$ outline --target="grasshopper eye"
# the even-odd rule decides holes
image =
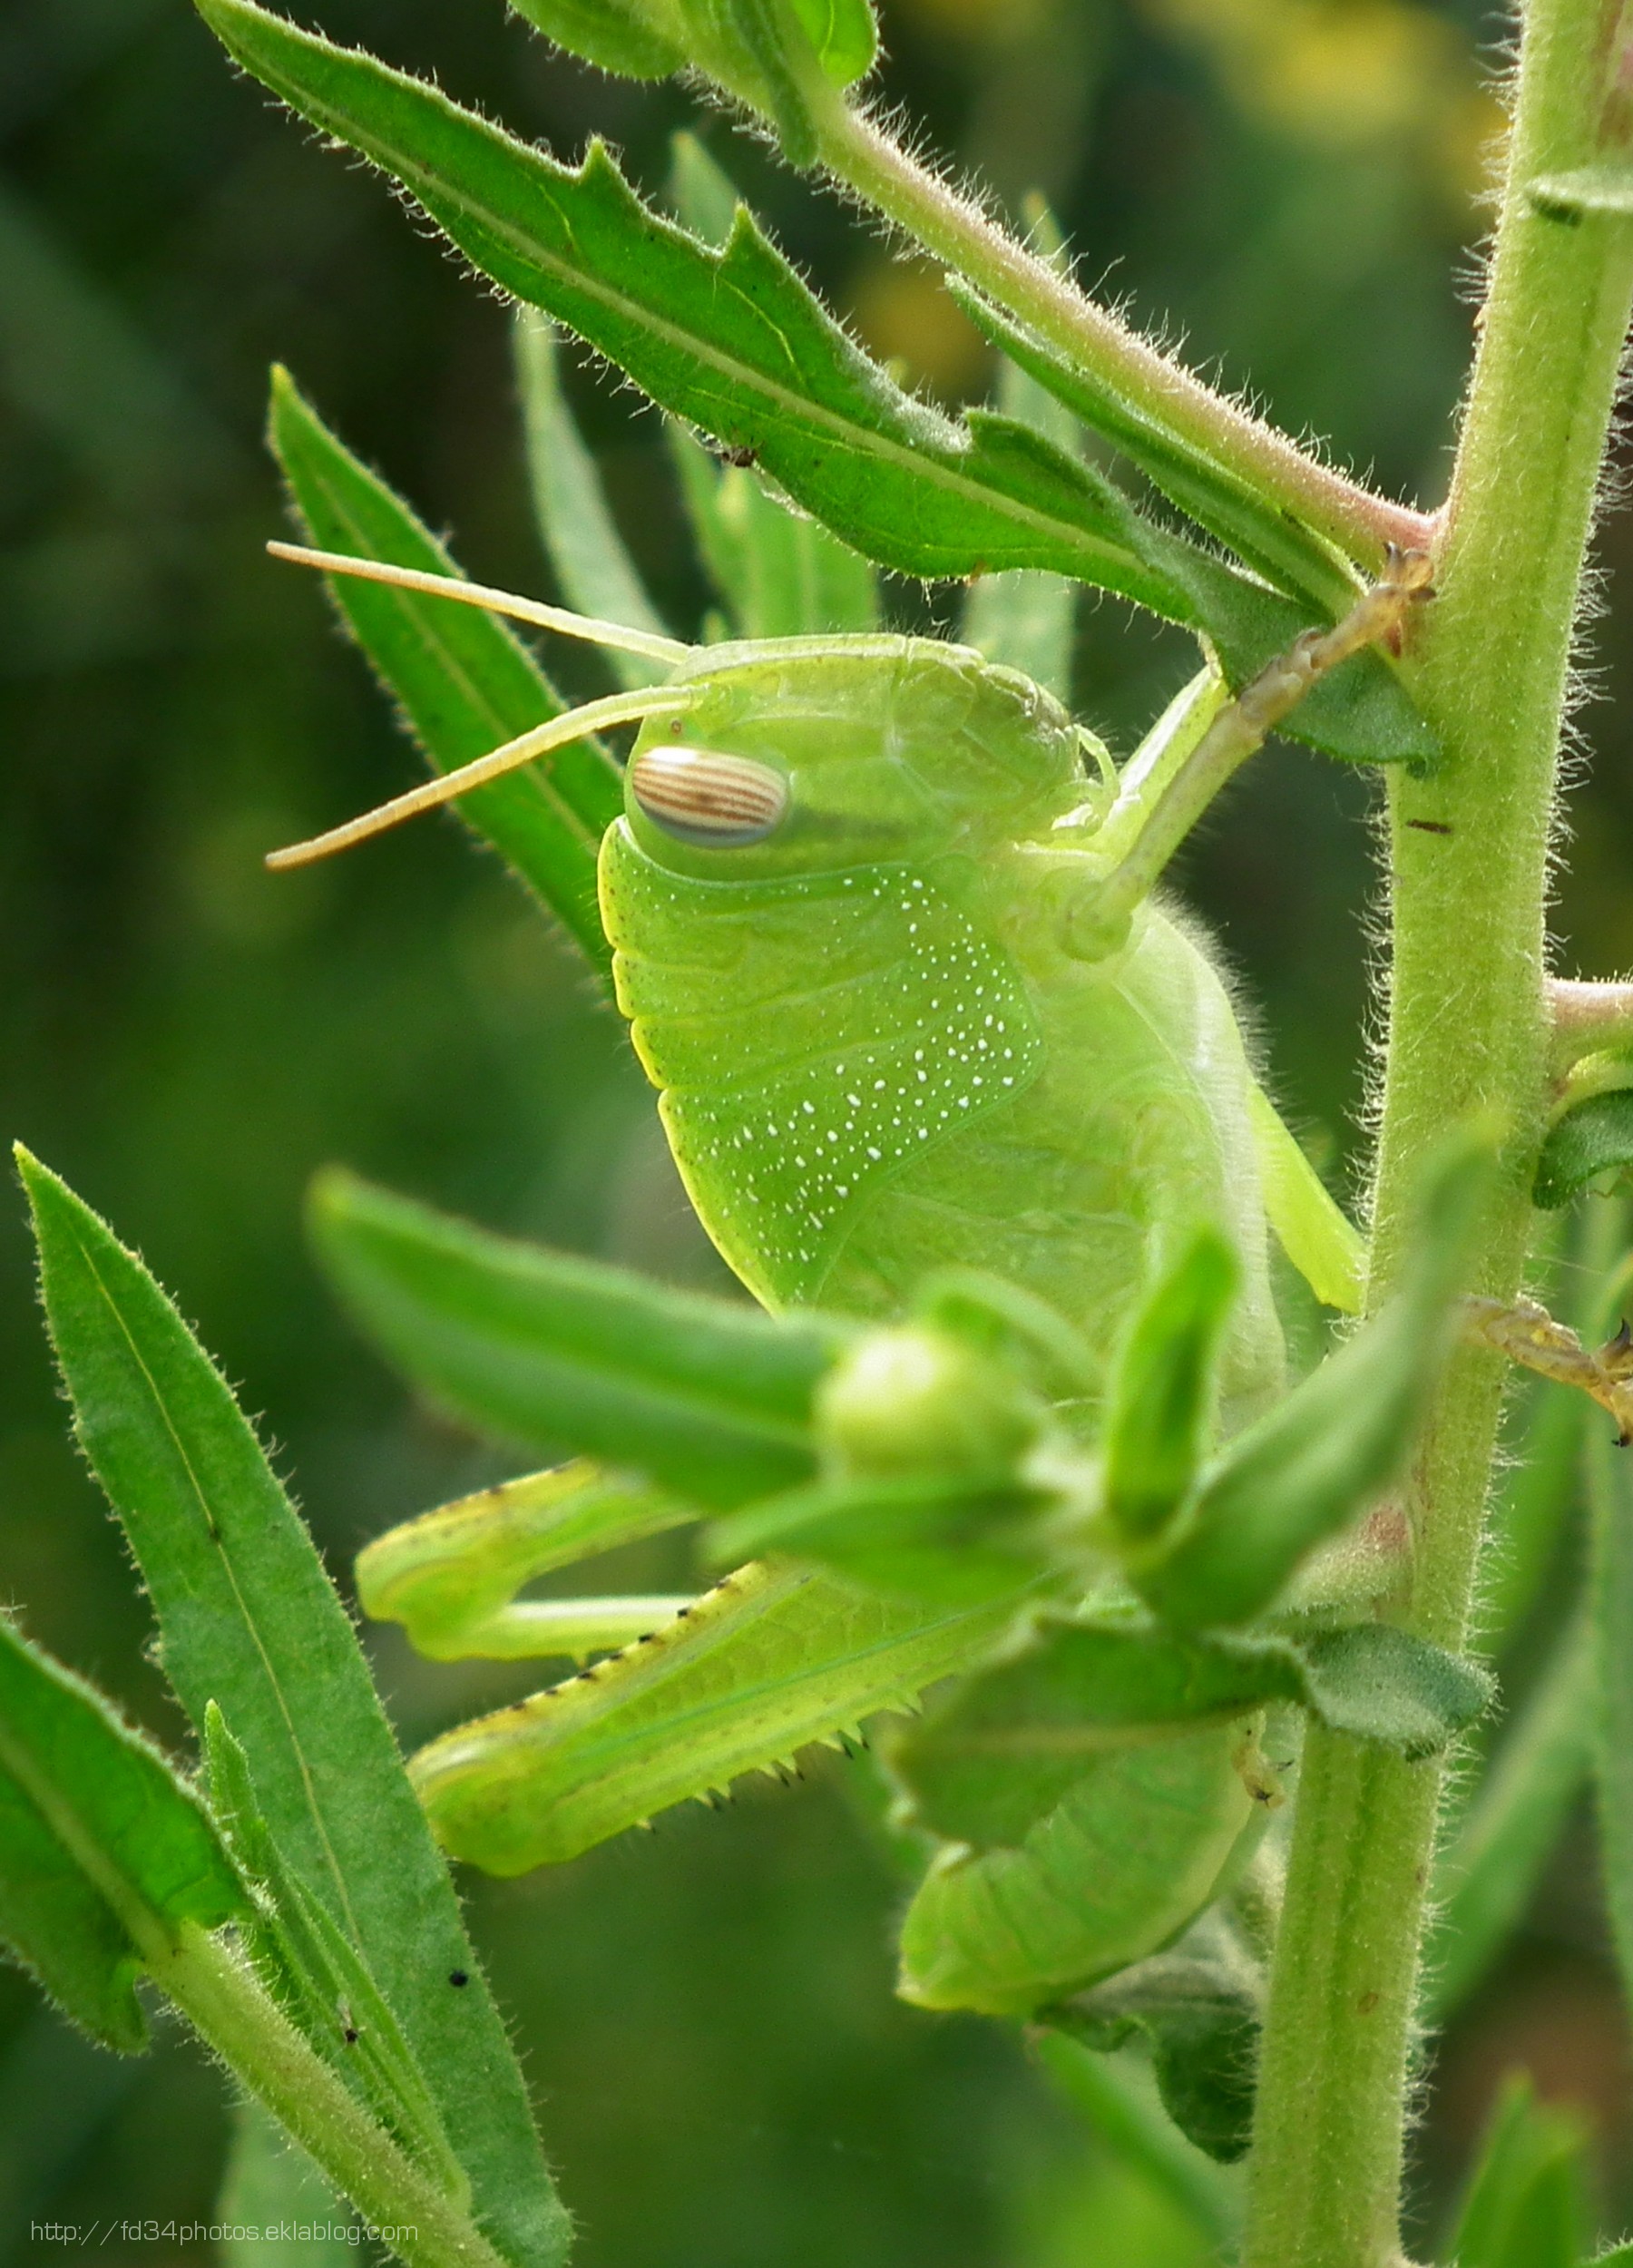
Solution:
[[[640,751],[631,760],[629,786],[640,812],[663,832],[682,842],[702,847],[727,848],[761,841],[777,826],[788,806],[788,788],[784,776],[773,767],[744,757],[677,745],[661,745]]]

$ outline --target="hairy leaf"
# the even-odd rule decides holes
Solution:
[[[247,1912],[249,1901],[203,1808],[157,1749],[118,1718],[105,1698],[27,1641],[6,1617],[0,1615],[0,1940],[34,1972],[46,1990],[74,2021],[108,2047],[132,2051],[144,2044],[147,2028],[134,1989],[135,1977],[178,1943],[184,1924],[213,1928]]]
[[[445,1735],[418,1753],[410,1769],[438,1836],[452,1853],[503,1876],[570,1858],[684,1799],[707,1797],[748,1770],[777,1768],[811,1741],[836,1741],[873,1712],[907,1706],[924,1686],[982,1658],[1013,1615],[1012,1602],[945,1615],[860,1591],[818,1571],[751,1564],[728,1579],[670,1627],[547,1692]]]
[[[668,435],[698,545],[737,637],[757,639],[866,631],[877,627],[879,596],[871,565],[816,521],[768,493],[762,482],[748,466],[719,464],[686,429],[671,424]]]
[[[563,2256],[567,2223],[548,2180],[515,2061],[460,1920],[456,1899],[410,1789],[350,1621],[230,1389],[145,1268],[64,1185],[25,1153],[18,1153],[38,1236],[46,1313],[83,1447],[123,1526],[154,1606],[165,1671],[200,1735],[210,1699],[227,1708],[256,1775],[257,1795],[279,1849],[367,1959],[436,2091],[440,2116],[472,2185],[477,2215],[500,2251],[526,2268]],[[467,1989],[450,1989],[454,1971],[470,1979]]]
[[[641,1599],[519,1601],[515,1594],[540,1575],[672,1528],[695,1517],[691,1510],[637,1481],[580,1461],[502,1483],[420,1516],[377,1538],[359,1554],[356,1569],[360,1603],[372,1618],[401,1622],[417,1651],[432,1659],[535,1657],[558,1651],[579,1654],[623,1644],[669,1618],[685,1601]],[[611,1621],[622,1626],[617,1636],[589,1635],[598,1616],[602,1632]]]
[[[336,605],[384,683],[400,702],[435,769],[448,772],[563,710],[564,703],[526,649],[499,620],[472,607],[349,577],[328,578]],[[601,835],[623,806],[619,773],[597,743],[581,741],[461,799],[461,814],[493,845],[555,915],[611,989],[611,953],[601,929],[596,894],[596,861]],[[458,572],[445,549],[391,491],[342,446],[281,370],[274,370],[269,435],[301,518],[316,546],[441,573]]]
[[[349,2239],[349,2207],[340,2201],[308,2156],[289,2140],[273,2116],[248,2097],[239,2104],[215,2216],[224,2228],[219,2253],[227,2268],[347,2268],[355,2262],[357,2248]]]
[[[775,1320],[736,1302],[677,1292],[608,1266],[496,1237],[330,1169],[313,1185],[312,1226],[319,1251],[345,1297],[383,1347],[416,1382],[466,1419],[499,1433],[619,1461],[707,1508],[723,1510],[812,1474],[811,1401],[816,1384],[856,1328],[813,1314]]]

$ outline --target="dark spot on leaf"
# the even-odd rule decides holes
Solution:
[[[1376,1989],[1367,1991],[1361,1995],[1356,2003],[1358,2012],[1363,2015],[1368,2015],[1374,2011],[1379,2005],[1382,1996]]]
[[[1417,818],[1406,820],[1406,826],[1414,829],[1437,836],[1449,836],[1454,833],[1453,827],[1447,822]]]
[[[448,1983],[455,1989],[464,1989],[470,1981],[468,1973],[459,1968],[449,1972]]]

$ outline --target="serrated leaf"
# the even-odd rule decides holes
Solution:
[[[46,1313],[83,1445],[123,1526],[155,1608],[165,1672],[201,1735],[210,1699],[229,1709],[255,1773],[258,1795],[279,1846],[366,1955],[433,2084],[448,2137],[471,2179],[476,2213],[495,2245],[521,2268],[562,2259],[567,2225],[546,2174],[514,2058],[461,1922],[452,1886],[416,1804],[350,1621],[230,1389],[145,1268],[56,1178],[19,1152],[38,1237]],[[448,1988],[454,1970],[469,1977],[465,1990]]]
[[[0,1613],[0,1937],[72,2019],[106,2046],[132,2053],[145,2044],[146,2026],[134,1989],[135,1980],[161,1952],[176,1948],[187,1923],[210,1930],[247,1913],[249,1901],[203,1807],[157,1748],[119,1719],[108,1700],[25,1639],[8,1618]]]
[[[1227,1725],[1107,1750],[1076,1778],[1059,1802],[1028,1829],[1020,1846],[977,1853],[965,1843],[946,1845],[914,1896],[903,1923],[898,1992],[916,2005],[1027,2015],[1144,1959],[1172,1939],[1213,1897],[1257,1809],[1238,1766],[1245,1728]]]
[[[1103,1499],[1106,1514],[1121,1535],[1138,1546],[1159,1535],[1190,1491],[1202,1456],[1216,1400],[1216,1364],[1241,1273],[1233,1250],[1216,1232],[1199,1232],[1143,1300],[1115,1365],[1105,1424]]]
[[[1587,2136],[1579,2118],[1560,2107],[1538,2104],[1529,2077],[1511,2077],[1493,2113],[1448,2253],[1459,2268],[1576,2268],[1589,2237],[1585,2192]]]
[[[665,637],[670,633],[655,611],[619,533],[594,464],[564,398],[560,378],[558,341],[553,325],[529,308],[519,308],[513,336],[529,475],[536,521],[557,582],[569,606],[588,616]],[[632,688],[662,682],[670,670],[650,657],[608,647],[606,661],[621,686]]]
[[[623,1644],[666,1618],[685,1600],[518,1601],[517,1593],[534,1578],[694,1520],[694,1510],[637,1481],[582,1461],[499,1484],[414,1519],[372,1541],[359,1555],[355,1568],[360,1602],[370,1618],[401,1622],[416,1650],[428,1658],[533,1658],[554,1652],[582,1653]],[[623,1622],[621,1635],[584,1637],[588,1623],[572,1621],[574,1609]],[[561,1642],[571,1628],[578,1643]]]
[[[1533,1201],[1542,1209],[1560,1209],[1601,1174],[1633,1167],[1633,1083],[1593,1094],[1564,1110],[1549,1129],[1540,1155],[1533,1187]]]
[[[816,1570],[753,1565],[738,1571],[670,1627],[560,1686],[434,1741],[413,1759],[410,1770],[438,1836],[452,1853],[503,1876],[567,1859],[687,1798],[707,1796],[746,1771],[774,1768],[807,1743],[840,1735],[871,1713],[908,1705],[923,1687],[980,1659],[1013,1616],[1012,1603],[944,1615],[860,1591]]]
[[[1454,1334],[1453,1300],[1468,1266],[1490,1166],[1490,1149],[1472,1138],[1450,1146],[1431,1174],[1413,1245],[1389,1304],[1267,1414],[1233,1440],[1207,1470],[1189,1504],[1130,1573],[1141,1593],[1163,1619],[1187,1628],[1244,1623],[1273,1603],[1308,1551],[1353,1520],[1402,1468]]]
[[[1204,621],[1241,671],[1256,670],[1303,625],[1298,611],[1141,518],[1113,485],[1023,425],[976,411],[961,425],[904,393],[848,339],[744,211],[723,251],[711,250],[641,204],[599,143],[574,170],[507,137],[424,83],[301,31],[243,0],[200,0],[206,19],[237,59],[305,115],[393,173],[484,274],[573,328],[674,414],[706,428],[731,449],[750,449],[787,494],[858,551],[910,574],[943,577],[1041,566],[1114,590],[1179,621]],[[1321,685],[1299,711],[1300,729],[1351,732],[1369,697],[1352,662]]]
[[[1149,2041],[1160,2099],[1182,2134],[1217,2164],[1236,2164],[1250,2146],[1264,1979],[1220,1913],[1207,1913],[1172,1950],[1133,1965],[1086,1994],[1044,2014],[1043,2021],[1103,2053],[1112,2051],[1138,2033]]]
[[[339,1290],[381,1345],[416,1382],[464,1418],[503,1435],[616,1460],[705,1508],[723,1510],[812,1475],[811,1401],[816,1383],[854,1334],[855,1326],[811,1313],[775,1319],[738,1302],[675,1291],[623,1270],[484,1232],[330,1168],[314,1181],[310,1214],[317,1246]]]
[[[450,771],[563,710],[565,704],[522,642],[497,619],[476,609],[353,578],[329,578],[334,602],[386,686],[399,700],[435,768]],[[461,813],[501,854],[562,923],[611,991],[611,953],[602,933],[597,900],[596,863],[601,834],[623,807],[620,775],[598,743],[580,742],[461,799]],[[345,449],[281,370],[274,370],[268,435],[312,542],[318,547],[442,573],[458,572],[447,553],[401,500]]]

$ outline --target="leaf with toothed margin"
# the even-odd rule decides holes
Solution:
[[[435,1740],[411,1761],[410,1773],[438,1838],[451,1853],[501,1876],[569,1859],[677,1803],[725,1789],[740,1774],[776,1767],[811,1742],[834,1743],[869,1714],[910,1706],[925,1686],[976,1664],[1004,1634],[1018,1610],[1016,1598],[949,1614],[861,1591],[816,1570],[752,1562],[724,1581],[674,1622],[571,1680]]]

